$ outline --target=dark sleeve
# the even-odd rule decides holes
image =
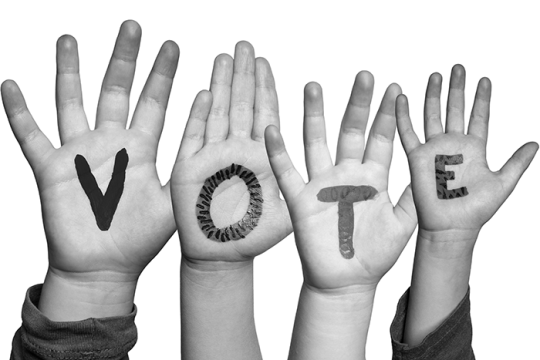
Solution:
[[[43,315],[37,307],[41,293],[42,285],[34,285],[27,292],[22,311],[22,325],[15,334],[12,345],[11,360],[69,359],[75,360],[92,359],[125,360],[129,359],[127,354],[133,347],[137,340],[137,332],[134,320],[136,313],[136,306],[130,315],[96,319],[92,318],[80,321],[70,322],[53,322]]]
[[[396,314],[390,329],[393,352],[393,360],[471,360],[475,359],[472,347],[472,326],[470,314],[470,288],[467,293],[460,303],[442,324],[425,338],[420,345],[410,347],[402,342],[404,331],[407,313],[409,294],[409,290],[407,290],[398,303]]]

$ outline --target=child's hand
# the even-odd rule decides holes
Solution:
[[[264,130],[270,123],[279,126],[278,103],[273,76],[268,62],[262,58],[255,59],[253,47],[247,41],[236,44],[234,59],[224,53],[215,59],[210,91],[201,91],[195,99],[182,141],[171,181],[171,191],[175,217],[179,231],[183,257],[181,271],[182,359],[261,359],[253,315],[253,259],[286,237],[291,232],[291,224],[285,202],[279,198],[279,190],[266,155],[264,141]]]
[[[140,273],[165,244],[175,230],[168,186],[162,187],[158,178],[155,165],[158,141],[162,130],[166,108],[179,56],[177,44],[169,41],[162,46],[136,108],[130,127],[126,130],[129,108],[129,98],[141,36],[141,29],[135,21],[126,21],[121,27],[112,57],[104,79],[98,107],[95,130],[90,130],[83,108],[77,44],[72,36],[63,36],[57,42],[57,85],[56,94],[59,130],[62,147],[55,149],[33,120],[18,86],[11,80],[2,84],[2,96],[6,112],[15,135],[34,172],[40,193],[45,230],[49,249],[49,269],[41,301],[42,305],[47,302],[48,285],[54,283],[63,288],[75,287],[83,297],[85,287],[96,289],[102,284],[108,284],[103,294],[113,301],[111,293],[128,286],[132,291]],[[119,301],[132,301],[128,296]]]
[[[194,102],[181,145],[171,182],[174,209],[184,257],[192,261],[224,261],[233,262],[251,260],[277,243],[290,233],[291,227],[285,202],[280,199],[278,186],[270,168],[264,145],[264,128],[271,123],[279,127],[278,104],[274,81],[269,63],[263,58],[255,59],[253,46],[246,42],[240,42],[236,45],[234,60],[227,54],[219,55],[215,61],[210,90],[199,93]]]
[[[397,95],[401,93],[400,86],[393,84],[388,87],[374,121],[365,149],[364,141],[374,83],[372,75],[368,72],[361,72],[356,79],[342,124],[338,145],[336,165],[333,164],[327,147],[321,87],[315,83],[308,84],[305,89],[304,143],[309,182],[305,184],[298,172],[294,169],[277,127],[268,127],[265,134],[268,154],[273,169],[290,211],[297,244],[304,271],[305,284],[320,290],[354,289],[358,285],[373,288],[396,261],[416,226],[416,219],[410,187],[406,188],[396,207],[392,205],[388,195],[388,177],[393,148],[393,142],[396,126],[394,107]]]
[[[427,87],[425,107],[425,144],[421,144],[412,127],[408,112],[407,98],[403,95],[398,98],[396,107],[398,127],[402,143],[408,157],[411,173],[413,193],[419,220],[419,228],[423,237],[451,240],[459,238],[466,239],[473,245],[480,228],[488,221],[511,193],[522,175],[532,160],[538,148],[537,143],[528,143],[521,147],[499,172],[492,172],[488,167],[486,159],[486,149],[491,91],[491,81],[486,78],[481,79],[478,86],[468,128],[468,134],[464,135],[464,107],[465,69],[460,65],[455,65],[452,71],[448,101],[445,132],[441,123],[440,99],[442,78],[437,72],[431,76]]]
[[[465,297],[468,289],[474,246],[480,229],[494,214],[510,194],[535,155],[539,145],[531,142],[521,147],[499,172],[491,172],[487,165],[486,154],[491,86],[489,79],[483,78],[479,82],[468,128],[468,134],[464,135],[464,109],[465,69],[460,65],[455,65],[452,71],[447,108],[445,133],[441,121],[440,100],[442,77],[437,72],[431,76],[427,87],[424,114],[425,144],[421,144],[412,127],[408,112],[407,98],[402,95],[398,97],[396,107],[398,128],[401,140],[408,157],[414,198],[419,220],[419,229],[403,341],[411,346],[417,345],[442,324]]]

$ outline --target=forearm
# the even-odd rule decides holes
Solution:
[[[327,291],[323,291],[312,288],[304,283],[301,291],[289,356],[290,360],[307,359],[311,360],[322,359],[365,359],[365,348],[376,287],[362,288],[360,287]]]
[[[478,233],[467,231],[440,232],[438,233],[430,232],[419,229],[414,264],[404,335],[403,341],[410,346],[414,346],[420,344],[426,336],[435,330],[455,309],[467,293],[471,268],[473,248]]]
[[[183,359],[212,359],[251,360],[262,359],[256,332],[254,318],[253,285],[253,261],[241,262],[194,262],[183,257],[181,267],[181,350]]]

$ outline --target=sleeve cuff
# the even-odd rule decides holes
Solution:
[[[409,288],[404,294],[399,301],[397,308],[396,314],[390,328],[394,360],[437,359],[474,359],[472,347],[472,326],[470,314],[470,287],[465,296],[454,310],[444,321],[439,327],[425,337],[425,338],[419,345],[410,347],[409,345],[402,342],[407,314],[409,295]]]
[[[80,321],[68,322],[54,322],[41,313],[37,306],[41,295],[42,285],[36,285],[28,289],[22,311],[23,324],[20,330],[21,339],[24,350],[37,355],[53,359],[121,359],[132,349],[137,340],[137,331],[134,321],[137,310],[135,306],[129,315],[96,319],[92,318]]]

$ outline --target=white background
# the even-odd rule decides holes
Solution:
[[[79,43],[84,99],[89,120],[94,118],[101,83],[121,21],[135,18],[144,30],[132,100],[134,105],[161,44],[171,38],[181,47],[181,57],[158,155],[158,170],[163,183],[168,179],[193,97],[201,89],[208,88],[214,56],[222,52],[233,53],[236,41],[247,40],[255,46],[257,56],[265,56],[272,65],[279,93],[282,131],[295,165],[305,174],[302,143],[302,92],[307,81],[318,81],[324,88],[329,147],[335,149],[339,125],[356,72],[367,68],[376,76],[373,114],[387,85],[397,81],[409,97],[414,126],[421,132],[423,98],[429,74],[437,70],[444,76],[444,98],[452,65],[460,62],[467,68],[467,113],[471,106],[477,81],[483,76],[491,77],[493,90],[488,160],[491,168],[497,171],[511,154],[525,141],[540,141],[540,117],[537,112],[540,54],[539,47],[540,23],[534,2],[463,2],[317,1],[294,2],[218,1],[210,2],[153,0],[145,2],[5,1],[0,8],[0,79],[14,78],[22,88],[30,109],[42,130],[59,146],[54,104],[55,42],[64,32],[74,35]],[[471,294],[475,352],[478,359],[538,359],[539,313],[540,237],[537,231],[539,194],[540,159],[535,160],[511,197],[485,227],[476,246],[471,282]],[[20,325],[20,311],[26,288],[43,280],[47,265],[47,250],[42,225],[38,194],[33,177],[3,114],[0,118],[1,171],[0,182],[0,282],[2,290],[0,297],[0,357],[8,358],[13,334]],[[163,358],[172,359],[180,357],[179,292],[179,242],[176,234],[140,277],[137,294],[139,342],[131,353],[131,359]],[[255,261],[255,317],[263,354],[266,359],[286,359],[302,275],[292,235]],[[397,301],[410,282],[415,236],[378,288],[367,350],[370,359],[391,359],[389,329]],[[390,194],[394,202],[409,181],[408,166],[397,138],[390,180]]]

